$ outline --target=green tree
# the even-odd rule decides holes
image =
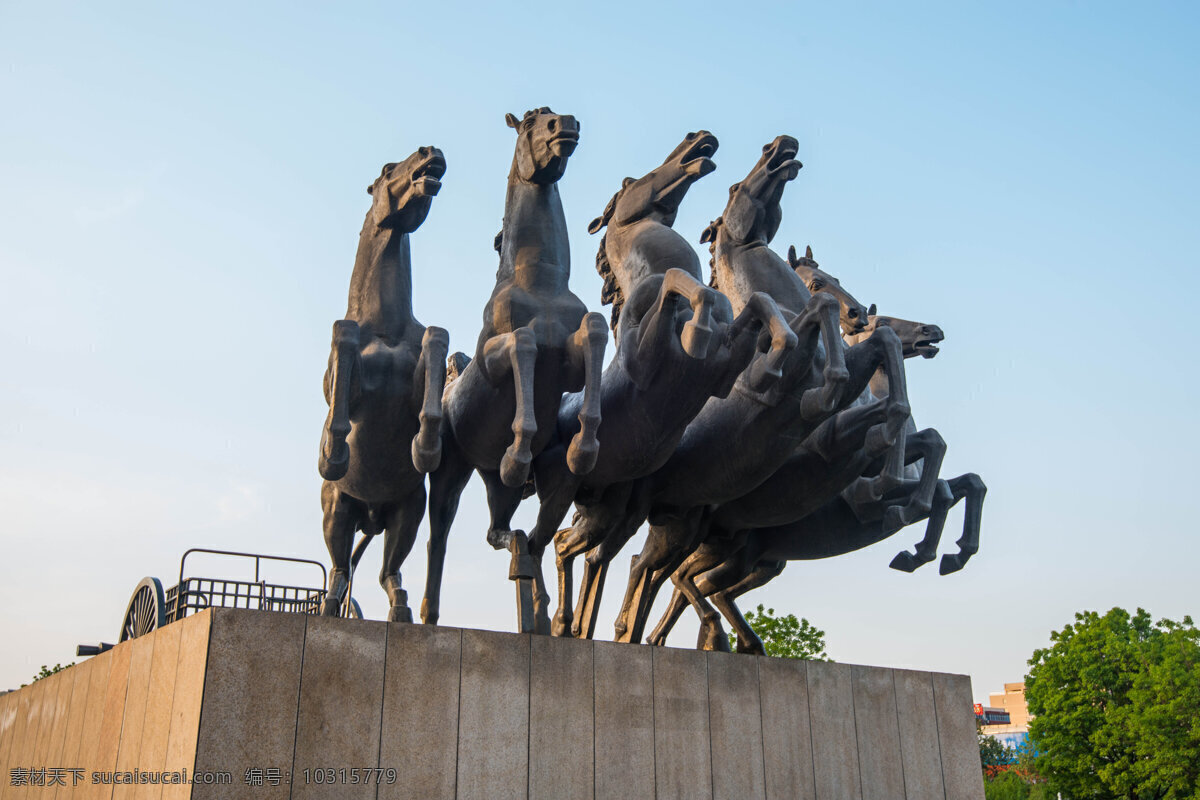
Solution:
[[[764,609],[763,605],[759,604],[756,611],[746,612],[745,617],[753,630],[762,640],[766,655],[771,656],[825,661],[830,660],[826,652],[825,633],[811,625],[807,619],[799,619],[793,614],[776,617],[774,608]],[[731,641],[736,648],[736,634],[730,633]]]
[[[1032,718],[1029,733],[1034,768],[1045,778],[1050,789],[1072,798],[1131,798],[1161,800],[1200,799],[1200,641],[1189,617],[1179,624],[1166,619],[1156,623],[1140,608],[1135,615],[1116,607],[1102,616],[1092,611],[1076,614],[1076,622],[1051,635],[1052,646],[1034,651],[1026,684],[1026,696]]]
[[[1014,759],[1014,751],[994,736],[977,731],[978,741],[980,754],[981,766],[985,776],[998,774],[1000,768],[1012,763]]]
[[[35,682],[39,680],[50,676],[74,665],[74,661],[66,665],[55,664],[53,668],[48,668],[47,665],[42,665],[40,671],[32,678],[31,682]],[[22,688],[30,684],[22,684],[21,687]]]

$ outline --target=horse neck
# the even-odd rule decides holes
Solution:
[[[721,291],[729,297],[736,314],[740,312],[754,292],[763,292],[771,296],[780,307],[799,314],[811,299],[811,294],[800,279],[784,260],[763,244],[747,246],[731,242],[721,230],[718,235],[714,265]]]
[[[350,287],[347,318],[356,321],[371,334],[393,342],[399,341],[413,318],[411,300],[412,287],[409,236],[394,229],[376,227],[368,220],[361,235]]]
[[[670,269],[682,269],[703,283],[698,260],[688,241],[671,227],[652,217],[646,217],[630,225],[624,226],[610,226],[606,239],[606,251],[617,281],[627,298],[640,283],[650,277],[663,275]]]
[[[564,212],[556,184],[543,185],[526,182],[516,177],[515,173],[510,175],[504,215],[500,267],[497,275],[498,281],[510,281],[527,289],[559,293],[567,291],[570,268],[569,245]]]

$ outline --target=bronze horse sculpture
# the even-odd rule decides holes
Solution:
[[[626,178],[603,212],[588,228],[593,234],[607,227],[597,255],[597,268],[606,283],[602,302],[612,304],[617,353],[602,375],[601,392],[604,422],[599,429],[599,457],[594,469],[583,476],[570,471],[566,445],[580,430],[578,410],[584,399],[577,393],[566,396],[559,414],[559,436],[534,461],[535,484],[541,503],[537,522],[530,534],[529,551],[538,562],[573,502],[589,509],[592,520],[622,514],[629,504],[636,481],[660,468],[676,447],[686,427],[710,397],[728,395],[735,380],[756,356],[760,333],[770,337],[770,349],[757,361],[751,382],[765,389],[780,376],[778,365],[797,340],[775,303],[765,294],[754,295],[736,318],[727,299],[704,284],[695,250],[671,227],[689,186],[716,168],[711,159],[719,144],[713,134],[703,131],[688,134],[659,167],[639,179]],[[571,558],[597,544],[581,526],[571,548],[558,550],[560,604],[553,631],[561,636],[570,627]],[[546,591],[538,568],[537,631],[549,633]]]
[[[733,186],[724,214],[707,229],[701,239],[712,246],[713,284],[728,296],[736,309],[752,291],[768,293],[784,311],[797,315],[793,327],[799,333],[806,326],[820,330],[825,346],[810,363],[784,370],[784,377],[767,393],[753,393],[743,383],[727,399],[711,401],[693,423],[670,462],[652,478],[656,483],[650,516],[651,528],[645,547],[634,560],[617,628],[618,641],[640,640],[656,592],[687,555],[706,538],[710,509],[748,493],[774,473],[793,453],[797,445],[828,418],[853,403],[882,364],[894,388],[884,407],[883,442],[902,450],[908,407],[900,342],[893,332],[883,329],[848,350],[839,336],[839,302],[827,293],[812,294],[789,265],[768,247],[782,220],[780,202],[784,188],[799,173],[796,139],[782,135],[764,147],[762,156],[744,180]],[[885,471],[899,481],[903,458],[890,458]],[[824,381],[818,367],[824,362]],[[728,443],[739,443],[732,452]]]
[[[442,328],[422,326],[412,315],[410,235],[424,222],[447,166],[440,150],[423,146],[402,163],[388,163],[368,190],[373,200],[363,225],[350,287],[346,319],[334,323],[333,346],[323,384],[329,411],[323,430],[318,467],[324,480],[321,493],[325,539],[333,564],[329,590],[321,613],[336,616],[350,584],[354,531],[363,530],[365,542],[382,531],[386,534],[380,581],[390,599],[389,621],[412,621],[399,570],[411,549],[425,509],[424,473],[438,467],[448,333]]]
[[[668,462],[646,480],[621,521],[600,521],[613,528],[587,556],[573,633],[592,636],[604,572],[618,550],[648,517],[653,524],[646,549],[635,560],[617,628],[618,640],[637,640],[656,587],[649,579],[664,569],[663,580],[701,538],[705,508],[744,494],[771,474],[808,432],[860,393],[879,359],[875,344],[856,354],[853,379],[847,367],[838,328],[837,302],[826,295],[811,296],[783,260],[766,249],[780,222],[779,202],[785,185],[796,177],[801,165],[795,159],[795,140],[782,136],[767,147],[747,178],[733,187],[727,211],[733,224],[711,226],[702,241],[710,241],[717,230],[733,231],[719,234],[713,272],[736,313],[740,313],[757,293],[769,295],[783,311],[799,343],[779,364],[780,378],[767,390],[750,385],[753,368],[739,379],[728,397],[711,399],[692,422]],[[572,529],[560,533],[559,549],[567,547],[580,529],[595,525],[584,508]],[[759,270],[737,268],[727,262],[759,262],[765,255],[774,261]],[[876,362],[862,356],[867,350],[875,353]]]
[[[579,140],[579,125],[573,116],[556,114],[546,107],[527,112],[520,121],[510,113],[505,120],[518,134],[508,182],[496,285],[483,313],[483,325],[472,360],[458,353],[454,360],[461,372],[446,386],[442,465],[430,477],[430,532],[428,574],[421,615],[425,623],[437,623],[446,542],[461,494],[473,470],[478,471],[485,485],[491,519],[486,539],[495,549],[509,548],[513,555],[512,578],[533,578],[524,532],[511,530],[511,518],[522,498],[532,461],[556,436],[563,393],[583,390],[577,414],[579,426],[566,449],[566,466],[576,476],[590,472],[596,463],[600,420],[600,380],[608,331],[602,316],[592,312],[568,288],[570,260],[566,223],[557,185]],[[532,630],[533,622],[522,607],[521,630]]]
[[[834,445],[818,443],[823,429],[811,436],[790,461],[757,490],[714,513],[710,538],[671,576],[677,589],[667,610],[648,642],[662,645],[683,608],[690,602],[701,617],[700,645],[716,649],[728,649],[728,641],[709,598],[737,631],[739,652],[762,653],[762,643],[749,627],[734,601],[739,596],[770,581],[781,573],[788,560],[820,559],[848,553],[886,539],[908,524],[928,518],[926,534],[913,553],[901,551],[889,566],[909,572],[934,559],[949,508],[966,496],[967,511],[959,553],[944,555],[940,574],[958,571],[978,549],[982,500],[987,488],[973,472],[947,481],[938,476],[947,445],[935,429],[914,430],[907,437],[905,480],[880,498],[869,492],[855,491],[855,484],[874,479],[884,463],[880,440],[858,446],[863,437],[843,434]],[[934,357],[943,335],[939,327],[871,314],[869,326],[846,338],[868,335],[873,327],[887,326],[901,335],[905,357]],[[886,376],[876,373],[864,404],[842,413],[876,412],[887,392]],[[931,485],[931,501],[923,499]]]

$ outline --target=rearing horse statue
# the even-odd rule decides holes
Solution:
[[[577,393],[566,396],[559,414],[559,436],[534,461],[535,482],[541,504],[536,525],[530,535],[530,552],[538,561],[573,502],[592,509],[592,519],[624,513],[636,480],[656,471],[674,451],[686,427],[711,396],[725,396],[755,356],[758,336],[765,328],[771,339],[771,350],[756,362],[755,382],[765,388],[779,377],[778,364],[798,340],[769,296],[755,295],[736,319],[727,299],[704,284],[694,248],[671,227],[685,194],[694,182],[713,171],[717,139],[708,131],[690,132],[659,166],[638,180],[629,177],[588,230],[594,234],[607,227],[597,257],[597,269],[606,281],[602,301],[613,305],[612,320],[618,352],[603,374],[601,389],[605,423],[600,427],[600,454],[594,470],[583,476],[571,472],[565,444],[580,430],[578,411],[584,399]],[[593,528],[580,528],[568,547],[558,549],[560,610],[553,632],[563,635],[571,625],[571,559],[599,542],[587,537]],[[546,593],[538,569],[537,631],[549,633]]]
[[[364,222],[352,275],[346,319],[334,323],[333,347],[323,385],[330,409],[323,431],[318,467],[324,481],[321,494],[325,539],[333,564],[329,591],[321,609],[324,615],[336,615],[349,587],[354,531],[363,530],[366,540],[385,530],[385,548],[380,581],[390,598],[389,621],[413,621],[401,583],[400,568],[411,549],[425,509],[424,473],[438,467],[448,333],[443,328],[425,327],[412,316],[410,234],[424,222],[447,166],[440,150],[423,146],[402,163],[388,163],[368,190],[373,202]]]
[[[578,412],[579,428],[567,447],[566,462],[573,475],[590,473],[597,460],[601,372],[609,332],[602,315],[592,312],[569,290],[570,261],[567,227],[557,185],[579,140],[579,125],[573,116],[556,114],[546,107],[528,111],[520,121],[509,113],[507,123],[518,135],[508,183],[496,286],[485,308],[475,354],[446,388],[444,401],[447,418],[441,467],[431,475],[429,565],[421,619],[436,624],[447,537],[461,494],[473,470],[478,471],[486,487],[491,520],[486,540],[498,549],[508,547],[513,553],[512,578],[532,578],[524,532],[511,530],[511,518],[521,500],[532,461],[555,437],[563,394],[583,390]],[[523,605],[521,630],[533,629]],[[455,355],[456,364],[467,362],[466,356]]]

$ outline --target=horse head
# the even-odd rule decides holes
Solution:
[[[936,345],[944,339],[944,333],[939,326],[892,317],[876,315],[876,308],[873,303],[868,310],[868,324],[852,336],[848,335],[846,339],[849,344],[853,344],[860,340],[868,338],[878,327],[890,327],[900,338],[903,350],[903,357],[907,359],[919,355],[925,358],[934,358],[940,350]]]
[[[838,300],[840,309],[840,324],[844,335],[849,336],[861,332],[868,322],[868,309],[843,288],[837,278],[821,270],[813,257],[811,247],[807,247],[805,256],[798,257],[794,246],[789,246],[788,255],[788,263],[804,283],[811,293],[823,292],[832,295]]]
[[[521,181],[538,184],[553,184],[563,176],[568,159],[578,145],[580,125],[573,116],[556,114],[546,106],[526,112],[520,121],[512,114],[506,114],[506,123],[517,131],[518,137],[514,156],[513,171]]]
[[[659,167],[639,179],[626,178],[620,190],[612,197],[601,216],[592,221],[588,229],[593,234],[609,224],[626,225],[651,216],[667,227],[672,226],[683,198],[693,182],[717,169],[711,158],[719,146],[718,140],[710,132],[704,130],[688,134]]]
[[[380,228],[392,228],[404,233],[411,233],[423,223],[430,209],[433,197],[437,195],[441,187],[440,180],[445,173],[446,163],[442,153],[438,148],[430,146],[420,148],[402,162],[385,164],[380,175],[367,190],[373,199],[372,209],[368,219]]]
[[[795,157],[798,151],[798,142],[793,137],[782,135],[764,146],[762,156],[744,180],[731,186],[729,200],[721,219],[725,233],[733,242],[768,244],[774,236],[782,220],[780,202],[785,185],[797,176],[802,165]],[[712,237],[716,236],[716,229],[712,230]]]

